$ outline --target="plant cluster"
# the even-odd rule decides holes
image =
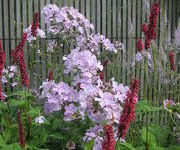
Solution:
[[[113,43],[103,35],[95,32],[93,24],[81,14],[78,10],[71,7],[64,7],[60,8],[53,4],[50,4],[42,8],[41,13],[47,28],[45,32],[39,28],[39,13],[35,13],[33,22],[28,28],[23,30],[22,37],[15,50],[11,52],[13,65],[4,68],[5,62],[5,55],[0,41],[0,77],[1,81],[0,90],[0,127],[0,147],[3,149],[30,149],[34,150],[43,149],[77,149],[94,150],[145,149],[162,149],[169,146],[176,148],[175,142],[169,142],[171,138],[180,137],[179,131],[180,105],[171,99],[178,82],[169,82],[180,77],[176,74],[175,57],[175,53],[172,51],[167,54],[169,70],[167,78],[172,79],[168,82],[169,90],[173,92],[168,95],[168,99],[164,101],[164,108],[161,106],[156,107],[151,105],[148,100],[139,100],[139,91],[141,84],[139,80],[133,76],[129,87],[115,81],[114,77],[107,79],[105,75],[106,68],[111,62],[109,55],[115,55],[124,51],[124,45],[118,41]],[[139,63],[145,65],[145,75],[149,78],[156,76],[160,66],[165,65],[165,61],[159,62],[156,56],[153,41],[156,37],[157,18],[159,14],[160,8],[158,3],[154,1],[149,18],[149,24],[143,24],[142,29],[146,40],[137,39],[137,47],[138,51],[135,57],[134,67]],[[24,55],[24,48],[27,41],[29,46],[36,50],[37,55],[45,59],[48,65],[49,74],[38,89],[31,88]],[[163,109],[167,111],[170,117],[168,126],[165,128],[155,125],[148,126],[148,114],[151,112],[161,112]],[[63,67],[49,57],[55,53],[62,47],[68,48],[69,54],[62,56]],[[48,37],[61,37],[62,45],[53,40],[46,43],[46,50],[41,49],[39,45],[41,38]],[[135,118],[140,114],[146,114],[146,126],[143,126],[143,122],[137,121]],[[165,140],[162,139],[161,135],[156,133],[157,129],[168,134],[162,135]],[[173,129],[179,132],[175,136],[170,130]],[[62,79],[61,76],[68,77],[68,81]],[[5,87],[2,93],[2,84]],[[143,42],[145,46],[143,50]],[[169,76],[169,72],[173,74]],[[132,131],[132,135],[128,130]],[[133,132],[137,129],[136,133]]]

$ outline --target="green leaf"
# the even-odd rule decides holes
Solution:
[[[7,146],[7,144],[3,146],[2,145],[2,150],[22,150],[22,149],[19,144],[20,143],[14,143],[12,144],[8,144]]]
[[[85,143],[84,150],[92,150],[94,145],[94,139],[90,141]]]
[[[151,146],[156,146],[156,142],[155,137],[149,130],[148,133],[148,144]],[[146,130],[145,126],[142,130],[142,135],[141,136],[145,144],[146,142]]]
[[[4,146],[5,145],[7,144],[5,142],[2,135],[0,135],[0,147]]]
[[[158,126],[160,125],[153,124],[149,126],[149,131],[150,129],[151,133],[153,133],[156,139],[156,143],[160,144],[158,145],[161,146],[165,146],[167,141],[168,136],[168,132],[169,133],[167,128],[163,127]]]
[[[40,110],[39,108],[33,108],[29,110],[27,114],[29,114],[31,117],[35,117],[39,116]]]
[[[4,102],[0,101],[0,109],[2,110],[3,109],[7,109],[7,106]]]
[[[162,105],[161,107],[156,107],[152,106],[149,104],[147,104],[147,100],[141,100],[137,103],[136,108],[136,110],[135,114],[138,115],[141,113],[149,112],[153,112],[163,110],[163,109]]]
[[[119,142],[119,140],[116,144],[116,150],[122,150],[120,149],[130,150],[134,150],[134,148],[131,144],[124,142]]]
[[[16,92],[15,92],[9,95],[6,96],[9,97],[16,96],[20,96],[25,97],[23,96],[30,97],[34,97],[32,94],[27,91],[18,91]]]
[[[180,145],[169,145],[169,147],[164,150],[179,150],[180,149]]]
[[[64,138],[62,134],[60,133],[53,133],[49,135],[48,134],[48,138],[51,138],[60,140]]]
[[[12,107],[19,107],[25,105],[25,100],[17,100],[11,99],[7,102],[9,102],[9,106]]]

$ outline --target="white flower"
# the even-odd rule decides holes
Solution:
[[[150,52],[147,52],[147,56],[148,60],[151,60],[151,56]]]
[[[45,122],[46,120],[44,116],[40,116],[35,118],[35,123],[37,123],[41,124]]]
[[[37,31],[37,36],[41,38],[46,38],[45,32],[42,30],[38,28]]]
[[[8,74],[8,70],[4,68],[2,72],[2,73],[7,74]]]
[[[9,73],[8,77],[11,78],[15,77],[14,76],[14,73],[12,72],[10,73]]]
[[[70,141],[67,142],[66,147],[68,150],[71,150],[75,149],[75,143],[74,142],[70,140]]]
[[[7,67],[11,70],[10,71],[15,73],[16,71],[17,73],[17,66],[11,65],[13,66]]]
[[[1,80],[3,84],[4,82],[4,84],[8,82],[6,77],[4,76],[2,76]]]
[[[164,109],[166,109],[168,111],[169,108],[167,107],[171,107],[176,104],[173,102],[175,101],[166,99],[164,102]]]
[[[12,85],[12,87],[16,86],[18,83],[17,82],[13,82]]]
[[[140,62],[142,59],[143,58],[141,52],[138,52],[136,55],[136,61]]]

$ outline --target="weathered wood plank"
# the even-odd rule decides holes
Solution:
[[[3,7],[2,4],[2,0],[0,0],[0,39],[3,39],[3,26],[2,23],[3,25],[2,12]],[[0,42],[3,44],[3,41]]]
[[[10,22],[9,13],[9,6],[8,8],[9,4],[7,0],[5,1],[3,1],[3,5],[4,9],[3,8],[4,12],[4,30],[3,28],[4,32],[4,37],[6,40],[4,42],[5,46],[4,44],[5,57],[6,61],[6,66],[9,66],[10,64],[10,49],[9,51],[10,45],[10,39],[9,41],[10,35],[9,37],[10,33],[10,28],[9,24],[10,26],[9,20]]]

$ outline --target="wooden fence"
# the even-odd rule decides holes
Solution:
[[[141,84],[141,89],[140,96],[143,96],[143,89],[149,90],[145,86],[146,79],[144,79],[144,70],[141,65],[138,69],[134,70],[128,67],[122,67],[131,63],[134,57],[137,50],[136,45],[136,39],[142,37],[141,25],[143,22],[148,20],[148,16],[149,10],[152,4],[153,0],[0,0],[0,39],[2,39],[3,47],[5,51],[6,57],[6,66],[11,65],[11,49],[15,49],[16,46],[24,28],[26,28],[32,23],[33,17],[34,12],[40,12],[42,7],[50,3],[56,4],[60,7],[67,6],[72,6],[76,8],[89,19],[95,26],[95,31],[104,35],[112,40],[112,41],[119,40],[124,43],[126,48],[126,52],[122,53],[118,56],[114,58],[114,65],[110,65],[107,69],[106,76],[114,76],[119,81],[125,84],[129,85],[131,76],[130,72],[134,72],[134,74],[140,78]],[[180,12],[180,0],[160,0],[160,5],[161,9],[159,17],[157,33],[157,42],[160,46],[160,40],[163,36],[160,31],[162,27],[160,21],[163,15],[167,16],[166,21],[168,24],[167,32],[170,39],[173,39],[175,30],[180,26],[180,22],[179,18]],[[26,45],[25,52],[26,59],[27,69],[31,71],[29,72],[31,84],[35,84],[37,87],[38,81],[36,77],[35,79],[34,73],[37,73],[38,77],[44,79],[48,73],[48,69],[46,63],[38,63],[32,65],[32,61],[41,59],[40,55],[35,55],[35,50],[30,48]],[[60,55],[56,58],[59,63],[62,63],[62,55],[67,54],[67,50],[65,48]],[[163,97],[160,98],[156,95],[150,98],[161,102],[162,104]],[[42,18],[40,18],[40,27],[45,30],[45,25]],[[158,83],[155,79],[154,84],[154,88],[158,87]],[[42,41],[41,45],[44,46]],[[153,88],[151,89],[153,93]]]

